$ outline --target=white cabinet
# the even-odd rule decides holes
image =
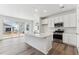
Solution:
[[[79,17],[77,17],[77,28],[79,28]]]
[[[69,21],[70,23],[69,16],[70,15],[64,15],[63,17],[64,23],[64,27],[69,27]]]
[[[42,24],[48,24],[48,19],[43,19],[42,22]]]
[[[59,21],[59,17],[55,17],[54,19],[54,23],[58,23]]]
[[[51,22],[53,23],[51,24],[53,28],[54,26],[54,18],[50,19],[53,20]]]
[[[48,18],[48,27],[54,27],[54,18],[50,18],[49,20]]]
[[[48,22],[50,28],[51,26],[54,27],[54,23],[64,22],[63,21],[63,16],[54,16],[56,17],[48,18],[49,21]]]
[[[68,35],[67,34],[63,34],[63,41],[64,43],[68,43]]]
[[[79,27],[79,7],[78,5],[77,12],[77,16],[76,14],[77,18],[77,27]]]
[[[63,22],[63,16],[59,16],[59,22]]]
[[[70,34],[69,39],[69,43],[72,45],[76,46],[77,44],[77,39],[76,34]]]
[[[74,13],[70,14],[67,14],[63,16],[64,23],[64,27],[76,27],[76,14]]]
[[[48,32],[48,23],[49,19],[41,19],[41,21],[40,32],[43,33]]]
[[[77,35],[77,46],[79,49],[79,35]]]
[[[77,47],[79,53],[79,35],[77,35]]]
[[[66,14],[57,16],[50,18],[49,19],[48,24],[49,22],[49,27],[54,27],[54,23],[58,23],[63,22],[64,23],[64,27],[76,27],[77,25],[77,20],[76,13],[68,13],[70,14]],[[52,19],[52,20],[51,21],[51,19]]]
[[[63,22],[63,16],[58,16],[54,18],[54,23],[58,23]]]
[[[79,27],[76,28],[77,32],[78,34],[79,32]]]
[[[77,39],[76,34],[63,34],[63,42],[68,44],[76,46],[77,45],[76,42],[77,44]]]
[[[76,14],[74,12],[73,14],[69,14],[70,24],[69,22],[70,26],[71,27],[76,27],[76,23],[77,19],[76,18]]]

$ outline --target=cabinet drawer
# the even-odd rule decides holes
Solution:
[[[79,47],[79,35],[77,35],[77,47]]]
[[[76,46],[77,44],[77,39],[76,34],[64,34],[63,37],[63,42],[68,44]]]
[[[68,40],[68,35],[67,34],[63,34],[63,42],[68,44],[69,43]]]
[[[76,46],[77,44],[77,39],[76,34],[70,34],[69,39],[69,43],[72,45]]]

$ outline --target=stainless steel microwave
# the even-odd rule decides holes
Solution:
[[[56,23],[55,22],[54,27],[63,27],[63,22],[59,22],[61,23]]]

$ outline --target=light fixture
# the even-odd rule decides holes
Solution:
[[[38,9],[33,10],[36,12],[38,12]]]
[[[64,8],[64,5],[63,4],[59,4],[60,9],[61,8]]]
[[[45,14],[47,11],[48,10],[44,10]]]

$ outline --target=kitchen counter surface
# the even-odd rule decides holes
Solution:
[[[27,35],[37,37],[42,38],[47,37],[51,35],[53,35],[53,33],[47,33],[35,34],[29,34],[31,33],[25,35]]]

